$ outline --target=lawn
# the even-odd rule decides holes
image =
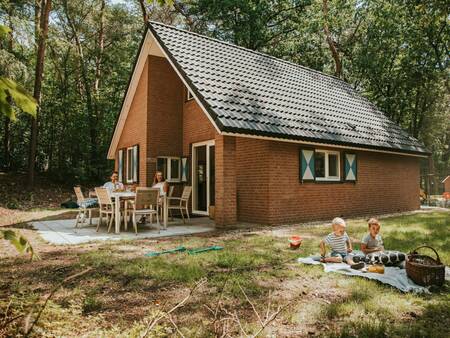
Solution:
[[[226,231],[201,236],[170,239],[91,244],[66,247],[49,246],[38,239],[32,230],[23,230],[32,240],[42,260],[31,262],[20,256],[2,258],[0,265],[0,325],[17,316],[27,315],[35,303],[33,319],[46,296],[68,276],[91,268],[87,273],[62,284],[49,301],[33,331],[34,336],[136,337],[143,335],[154,324],[148,335],[157,337],[174,336],[199,337],[252,335],[286,337],[316,336],[331,337],[450,337],[450,284],[428,295],[404,294],[373,281],[333,274],[325,274],[320,267],[299,265],[295,261],[298,256],[317,253],[320,238],[330,230],[324,225]],[[382,219],[382,231],[386,246],[407,252],[424,243],[436,247],[444,263],[450,262],[449,240],[450,212],[427,212]],[[150,250],[170,249],[181,245],[191,247],[223,245],[225,250],[190,256],[184,253],[148,258],[142,255]],[[366,231],[365,220],[349,220],[348,234],[358,240]],[[23,330],[25,317],[20,317],[3,328],[4,335],[20,335]],[[287,239],[291,234],[301,234],[304,238],[301,250],[289,250]],[[176,306],[186,297],[186,303],[155,323],[155,318]],[[275,317],[261,332],[262,326],[270,317]]]

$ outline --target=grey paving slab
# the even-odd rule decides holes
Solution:
[[[109,241],[128,240],[148,238],[154,238],[189,235],[215,231],[214,222],[206,218],[194,218],[191,222],[184,225],[178,221],[170,222],[166,230],[162,229],[159,234],[155,224],[139,225],[137,236],[133,231],[132,226],[129,226],[127,231],[122,230],[120,234],[108,233],[105,224],[96,233],[96,225],[99,219],[93,218],[93,225],[89,225],[87,222],[77,229],[74,228],[75,220],[71,219],[67,220],[38,221],[29,223],[46,242],[57,245],[76,245],[96,241]]]

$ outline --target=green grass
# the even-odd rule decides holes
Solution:
[[[205,306],[214,307],[224,284],[223,301],[228,309],[240,315],[243,325],[250,333],[257,330],[257,319],[240,291],[240,285],[262,313],[266,310],[269,292],[272,296],[272,309],[293,299],[292,306],[280,315],[277,323],[298,328],[313,327],[318,334],[327,337],[449,337],[450,288],[448,283],[440,290],[430,295],[403,294],[394,289],[370,280],[324,273],[321,267],[298,265],[295,261],[297,257],[317,253],[319,240],[331,230],[324,226],[295,228],[291,232],[305,237],[300,250],[294,252],[288,248],[288,234],[277,237],[263,232],[254,236],[226,235],[216,238],[189,237],[166,240],[146,246],[152,251],[172,248],[182,245],[189,248],[211,245],[222,245],[225,249],[191,256],[186,253],[170,254],[152,258],[144,256],[141,250],[131,253],[123,248],[136,246],[136,242],[108,243],[84,250],[80,253],[67,249],[48,255],[31,269],[17,269],[16,264],[29,267],[30,262],[7,260],[0,263],[0,273],[9,279],[7,283],[0,285],[0,314],[11,298],[11,311],[15,314],[24,313],[38,299],[66,276],[91,266],[94,270],[76,281],[64,286],[49,303],[38,326],[38,335],[57,336],[77,335],[92,336],[139,336],[145,324],[155,312],[179,301],[198,280],[205,277],[209,281],[186,306],[178,310],[175,318],[180,329],[186,336],[211,337],[212,324],[210,315]],[[444,262],[450,262],[448,235],[450,227],[450,213],[435,212],[381,219],[381,231],[387,248],[407,252],[424,243],[436,248]],[[367,231],[365,220],[349,220],[347,231],[352,238],[361,238]],[[154,336],[174,335],[173,327],[166,321],[160,324]],[[60,260],[71,259],[61,272],[55,272]],[[20,328],[15,323],[8,332],[13,335]]]

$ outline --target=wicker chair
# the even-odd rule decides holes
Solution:
[[[106,221],[108,225],[108,232],[110,232],[113,222],[115,215],[115,205],[112,201],[107,189],[102,187],[95,187],[95,191],[98,198],[99,208],[99,219],[96,231],[98,232],[99,228],[102,223],[102,216],[106,214]]]
[[[75,189],[74,190],[76,195],[77,201],[78,206],[79,204],[78,213],[76,219],[75,229],[76,228],[78,228],[79,222],[84,223],[86,218],[86,214],[88,213],[89,217],[89,224],[92,225],[92,211],[98,209],[98,207],[92,205],[96,205],[97,199],[91,198],[85,198],[80,187],[78,186],[73,188]]]
[[[167,198],[168,202],[168,209],[171,215],[171,210],[179,210],[181,214],[183,221],[184,224],[185,222],[185,218],[183,210],[184,211],[185,211],[188,219],[190,222],[190,219],[188,207],[188,202],[192,191],[192,187],[190,186],[185,186],[182,193],[181,197],[169,197]],[[179,202],[175,204],[171,204],[172,201]]]
[[[133,224],[136,235],[137,233],[137,225],[136,216],[145,216],[149,215],[151,224],[152,222],[152,216],[156,214],[156,218],[158,227],[158,232],[160,232],[159,211],[159,202],[158,204],[159,196],[159,189],[151,188],[138,187],[136,190],[136,195],[134,203],[130,212],[132,216]]]

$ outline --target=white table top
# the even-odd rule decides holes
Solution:
[[[136,193],[134,192],[128,191],[125,191],[121,192],[111,192],[110,195],[112,198],[119,197],[119,198],[126,197],[135,197],[136,195]]]

